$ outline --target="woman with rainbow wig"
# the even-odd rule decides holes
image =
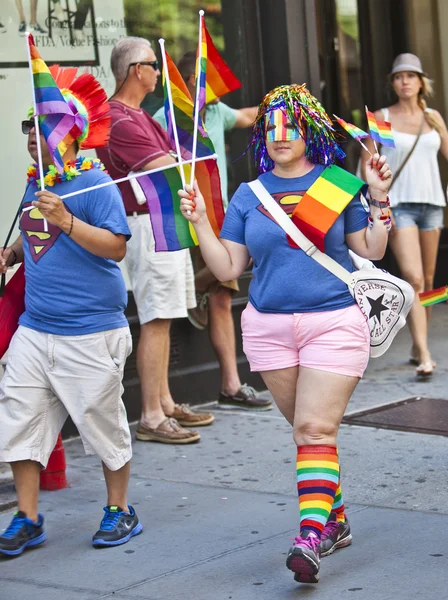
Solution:
[[[350,527],[346,519],[340,485],[337,440],[338,429],[348,402],[367,366],[371,345],[368,324],[345,284],[297,247],[270,215],[248,184],[242,183],[236,192],[229,206],[219,240],[215,237],[207,218],[204,200],[198,187],[180,192],[182,213],[194,226],[205,262],[220,281],[239,277],[253,259],[253,276],[249,291],[249,302],[242,315],[243,346],[252,370],[260,373],[283,415],[293,427],[293,437],[297,450],[297,483],[300,513],[300,531],[287,557],[287,567],[294,572],[296,582],[318,583],[320,558],[351,543]],[[383,211],[387,206],[387,192],[393,177],[384,156],[374,155],[365,164],[370,197],[370,207],[360,202],[360,190],[366,184],[334,164],[344,157],[328,115],[303,84],[277,87],[265,96],[260,105],[251,140],[259,173],[258,179],[279,205],[314,244],[350,271],[354,270],[348,249],[367,259],[380,259],[386,250],[389,225]]]

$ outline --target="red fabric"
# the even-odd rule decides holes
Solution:
[[[19,317],[25,310],[25,273],[23,263],[6,286],[3,297],[0,300],[0,358],[4,355],[8,348],[11,340],[18,326]]]
[[[167,134],[160,124],[142,109],[134,109],[116,101],[110,102],[112,124],[108,146],[96,150],[98,156],[105,166],[113,180],[126,176],[131,171],[141,170],[149,162],[167,154],[170,150],[170,142]],[[122,194],[125,208],[127,214],[149,212],[146,205],[139,205],[136,201],[130,182],[124,182],[118,185]]]

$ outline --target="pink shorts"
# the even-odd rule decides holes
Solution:
[[[268,371],[297,366],[301,366],[354,377],[362,377],[368,364],[370,348],[370,336],[367,321],[356,304],[350,307],[333,311],[289,314],[275,313],[260,313],[249,303],[242,314],[241,321],[243,337],[243,348],[250,365],[251,371]]]

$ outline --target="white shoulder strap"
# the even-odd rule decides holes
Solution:
[[[247,183],[263,205],[275,219],[275,220],[306,254],[311,257],[341,280],[349,287],[353,287],[354,283],[352,274],[330,257],[320,251],[297,227],[272,197],[262,183],[258,180]]]
[[[386,107],[381,109],[383,114],[384,119],[385,121],[389,121],[389,109]]]

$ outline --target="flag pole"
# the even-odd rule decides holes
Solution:
[[[38,165],[41,191],[45,191],[44,176],[41,142],[40,137],[39,119],[37,113],[37,109],[32,64],[29,39],[31,34],[26,31],[25,36],[27,46],[27,50],[32,91],[33,99],[33,105],[34,119],[36,139],[38,159]],[[48,224],[46,219],[44,217],[44,231],[48,233]]]
[[[176,151],[178,158],[181,178],[184,191],[186,184],[185,175],[178,136],[172,97],[170,80],[165,51],[165,40],[161,37],[158,41],[161,49],[162,61],[165,78],[169,107],[172,123]]]
[[[60,196],[63,199],[75,196],[112,185],[139,178],[148,175],[166,170],[180,166],[179,162],[167,165],[141,172],[133,173],[119,179],[107,181],[107,182],[76,191]],[[197,158],[196,162],[208,160],[217,160],[217,154],[213,154]],[[192,159],[183,161],[183,164],[191,164]],[[25,211],[34,208],[33,206],[22,209]]]
[[[204,14],[204,10],[199,10],[199,28],[198,49],[198,53],[196,67],[196,88],[194,108],[194,125],[193,134],[192,157],[191,175],[190,180],[190,184],[192,187],[194,183],[195,167],[197,144],[197,138],[199,118],[199,108],[200,82],[200,70],[202,54],[202,21]]]
[[[360,138],[355,138],[361,145],[365,151],[367,151],[370,156],[372,156],[372,154],[365,144],[362,142]]]

